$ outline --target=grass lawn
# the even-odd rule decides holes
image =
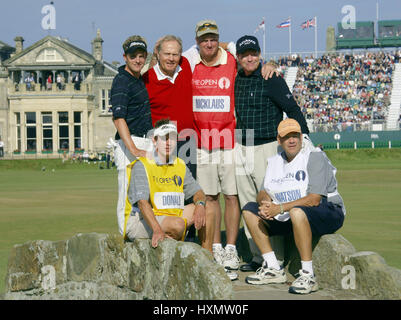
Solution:
[[[62,164],[60,160],[15,160],[11,161],[1,160],[0,168],[0,293],[4,292],[6,271],[9,252],[13,245],[33,240],[58,240],[67,239],[78,233],[94,232],[103,233],[117,233],[117,226],[115,209],[117,197],[117,170],[99,170],[98,164]],[[338,170],[337,174],[339,189],[347,208],[347,214],[343,228],[339,232],[353,244],[358,251],[374,251],[383,256],[388,264],[401,269],[401,149],[383,150],[366,150],[331,150],[326,153]]]

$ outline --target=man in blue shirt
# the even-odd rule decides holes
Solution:
[[[148,93],[141,77],[141,71],[145,63],[147,55],[147,47],[146,40],[140,36],[131,36],[123,43],[124,57],[126,64],[119,68],[119,72],[114,79],[111,90],[111,100],[113,117],[113,121],[117,131],[115,138],[116,144],[114,151],[114,156],[116,165],[118,172],[118,195],[117,213],[119,232],[123,235],[124,223],[125,200],[127,195],[126,187],[128,183],[127,178],[126,167],[139,156],[145,157],[147,151],[152,151],[152,143],[150,139],[146,138],[148,131],[152,129],[152,125],[149,98]]]

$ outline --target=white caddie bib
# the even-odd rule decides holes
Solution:
[[[309,179],[307,169],[308,159],[309,161],[310,150],[302,149],[294,159],[289,163],[279,154],[268,159],[268,163],[264,183],[264,188],[275,204],[282,204],[293,201],[306,196]],[[275,218],[280,221],[287,221],[290,217],[289,212],[283,212],[285,213],[276,215]]]

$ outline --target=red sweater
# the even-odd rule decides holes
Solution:
[[[148,92],[151,108],[151,112],[153,127],[155,122],[164,118],[168,118],[172,121],[176,121],[178,132],[184,129],[194,129],[194,121],[192,107],[192,72],[188,60],[183,56],[179,64],[182,69],[176,78],[174,84],[167,79],[159,81],[153,68],[149,69],[143,76],[143,79]]]

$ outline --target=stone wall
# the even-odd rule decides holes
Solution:
[[[10,254],[4,299],[171,299],[191,299],[202,300],[231,299],[233,295],[232,283],[226,275],[222,267],[213,262],[212,254],[195,243],[179,242],[168,239],[163,242],[155,249],[151,247],[150,240],[139,240],[133,243],[124,243],[120,235],[90,234],[77,234],[69,240],[54,242],[40,240],[14,246]],[[320,288],[325,289],[342,290],[372,299],[401,299],[401,270],[388,266],[382,257],[373,252],[357,252],[350,242],[338,233],[313,239],[313,253],[314,269]],[[285,238],[285,248],[284,261],[287,272],[293,275],[301,268],[299,256],[292,235]],[[250,261],[249,247],[243,229],[240,229],[237,245],[239,254],[244,261]],[[225,234],[221,236],[224,243]]]
[[[19,245],[15,245],[10,254],[6,284],[5,299],[156,299],[210,299],[215,300],[232,298],[232,286],[222,267],[214,264],[211,253],[194,243],[180,242],[168,239],[164,241],[155,249],[151,247],[149,240],[139,240],[134,243],[124,243],[120,235],[90,234],[79,234],[68,240],[55,242],[47,241],[34,241]]]

